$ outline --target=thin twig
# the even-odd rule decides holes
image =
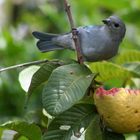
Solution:
[[[74,25],[74,20],[73,22],[72,14],[70,9],[70,5],[69,5],[67,0],[64,0],[65,9],[66,13],[67,13],[71,28],[73,37],[73,39],[75,46],[76,49],[78,62],[81,64],[83,64],[83,59],[81,51],[79,38],[77,29],[76,28]]]
[[[0,69],[0,73],[5,71],[10,70],[17,68],[28,67],[28,66],[40,64],[48,62],[48,60],[40,60],[38,61],[34,61],[25,63],[12,66],[4,68],[2,68]]]

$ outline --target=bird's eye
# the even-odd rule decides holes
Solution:
[[[120,25],[118,23],[114,23],[114,25],[117,29]]]

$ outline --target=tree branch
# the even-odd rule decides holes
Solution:
[[[0,73],[5,71],[10,70],[17,68],[27,67],[28,66],[40,64],[45,63],[50,61],[46,60],[40,60],[38,61],[29,62],[25,63],[16,65],[4,68],[2,68],[0,69]]]
[[[71,28],[73,37],[73,39],[75,46],[76,49],[78,62],[81,64],[83,64],[83,59],[81,51],[79,38],[78,34],[79,34],[75,26],[74,27],[74,22],[72,16],[71,10],[70,9],[70,5],[69,5],[67,0],[64,0],[65,10],[67,14]]]

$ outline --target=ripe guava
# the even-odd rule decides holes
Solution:
[[[114,132],[121,133],[126,133],[140,131],[140,90],[127,89],[123,88],[113,88],[109,90],[106,90],[101,87],[97,89],[95,95],[94,93],[94,98],[95,104],[100,115],[104,122],[107,127],[111,128]]]

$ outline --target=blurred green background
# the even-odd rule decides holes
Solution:
[[[56,59],[71,58],[75,58],[75,53],[68,50],[51,52],[42,54],[38,50],[36,46],[36,41],[32,35],[32,31],[36,30],[45,32],[60,33],[69,32],[70,28],[65,11],[64,12],[63,0],[0,0],[0,64],[0,68],[5,67],[26,62],[38,60],[47,58],[48,59]],[[119,0],[115,1],[111,0],[69,0],[71,7],[74,19],[76,26],[96,24],[102,24],[101,20],[111,15],[115,14],[122,18],[126,25],[127,29],[126,35],[124,40],[120,47],[119,53],[125,51],[130,50],[140,50],[140,0]],[[22,118],[27,110],[24,110],[25,94],[20,85],[18,79],[18,73],[23,69],[17,69],[0,73],[0,123],[17,118]],[[41,95],[38,89],[37,94],[34,94],[29,104],[29,110],[34,112],[35,110],[41,112]]]

